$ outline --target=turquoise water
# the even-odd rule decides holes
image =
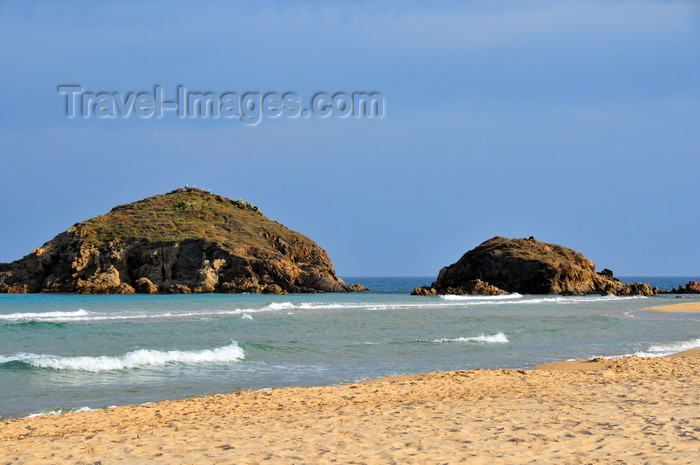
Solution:
[[[260,295],[164,295],[88,296],[66,295],[0,295],[0,419],[36,414],[136,404],[242,390],[289,386],[334,385],[383,376],[472,368],[524,368],[554,360],[635,354],[656,356],[700,346],[700,318],[675,314],[647,316],[635,312],[652,305],[700,301],[700,296],[662,296],[650,298],[533,296],[465,297],[418,297],[406,295],[413,286],[429,284],[432,278],[346,278],[347,282],[361,282],[377,291],[367,293],[278,296]],[[693,278],[682,278],[671,287]]]

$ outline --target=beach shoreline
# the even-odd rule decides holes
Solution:
[[[696,387],[700,379],[700,350],[696,349],[672,356],[655,358],[628,357],[541,365],[532,370],[509,369],[456,371],[377,379],[343,386],[275,389],[243,392],[137,406],[10,420],[0,424],[0,454],[9,463],[263,463],[455,463],[466,459],[471,463],[523,463],[537,459],[547,463],[618,462],[693,463],[700,443],[700,400]]]
[[[654,313],[658,314],[665,313],[700,313],[700,302],[688,302],[684,303],[672,304],[657,306],[649,307],[638,311],[640,312],[647,313]]]

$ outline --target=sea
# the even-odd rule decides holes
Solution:
[[[700,347],[700,314],[646,314],[640,311],[650,306],[700,301],[699,295],[640,297],[591,296],[581,297],[535,295],[410,297],[413,287],[431,284],[432,277],[343,277],[346,282],[364,284],[372,292],[292,295],[214,294],[182,295],[72,295],[58,294],[0,295],[0,420],[134,405],[238,391],[297,386],[322,386],[346,384],[377,377],[480,368],[528,368],[551,361],[626,356],[660,356]],[[667,290],[700,277],[679,277],[622,277],[625,282],[643,281]]]

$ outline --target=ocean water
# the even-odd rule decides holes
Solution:
[[[655,305],[700,301],[700,296],[615,297],[611,296],[578,297],[517,295],[489,297],[463,296],[418,297],[407,295],[413,287],[430,284],[431,277],[401,278],[348,278],[346,282],[360,282],[375,291],[365,293],[276,296],[264,295],[127,295],[123,296],[33,295],[0,295],[0,419],[138,404],[241,390],[294,386],[335,385],[378,377],[449,370],[481,368],[526,368],[549,361],[638,354],[654,356],[700,347],[700,316],[679,314],[645,315],[638,310]],[[635,278],[663,288],[675,287],[700,277]]]

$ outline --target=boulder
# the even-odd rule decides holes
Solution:
[[[457,287],[452,287],[440,288],[439,293],[443,294],[464,295],[482,295],[486,296],[505,295],[510,293],[506,291],[479,279],[473,279]]]
[[[154,294],[158,292],[158,287],[154,284],[146,277],[142,277],[136,280],[135,286],[136,292],[144,294]]]
[[[437,290],[433,288],[428,286],[424,286],[422,287],[416,287],[411,294],[411,295],[422,296],[432,296],[437,294]]]
[[[411,295],[426,296],[430,296],[438,294],[465,295],[482,295],[486,296],[503,295],[509,294],[508,292],[480,280],[476,279],[467,282],[461,286],[457,287],[449,287],[437,289],[427,286],[414,288],[414,289]]]

